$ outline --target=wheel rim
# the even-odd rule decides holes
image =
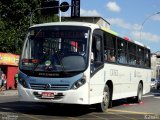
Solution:
[[[105,109],[106,108],[108,107],[109,100],[109,96],[108,92],[104,92],[103,95],[103,103],[102,103]]]
[[[139,91],[138,98],[140,102],[142,99],[142,88],[140,88]]]

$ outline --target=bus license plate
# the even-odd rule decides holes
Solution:
[[[50,92],[42,92],[42,98],[54,98],[54,93]]]

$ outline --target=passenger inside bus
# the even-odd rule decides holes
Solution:
[[[109,61],[111,62],[115,62],[115,57],[113,53],[109,56]]]
[[[109,50],[108,49],[105,53],[105,58],[104,59],[105,61],[114,62],[116,61],[114,53],[114,49],[113,51]]]

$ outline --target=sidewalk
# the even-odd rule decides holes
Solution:
[[[1,92],[0,91],[0,96],[17,96],[18,95],[18,91],[16,90],[5,90]]]

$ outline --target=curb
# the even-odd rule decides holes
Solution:
[[[16,90],[6,90],[1,92],[0,91],[0,96],[17,96],[18,95],[18,91]]]

